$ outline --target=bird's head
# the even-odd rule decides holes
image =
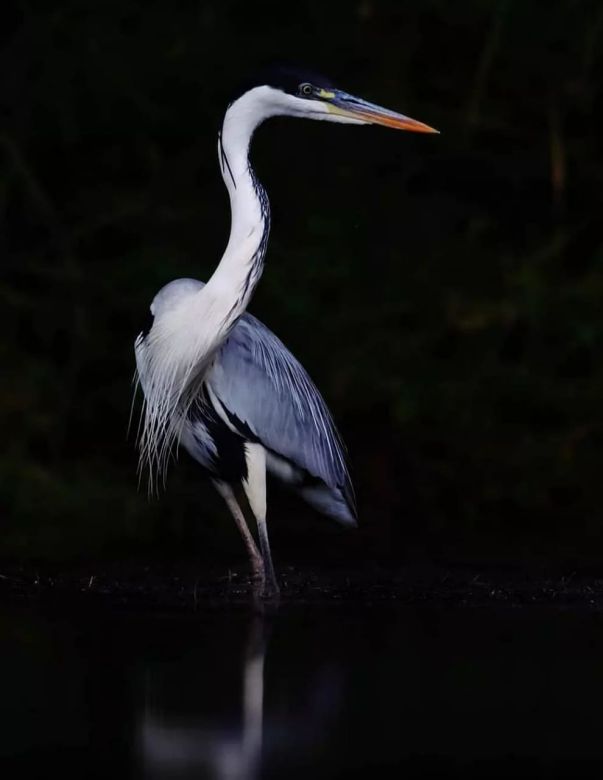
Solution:
[[[255,125],[272,116],[286,116],[352,124],[377,124],[396,129],[425,133],[437,133],[438,131],[427,125],[402,114],[387,109],[350,94],[336,87],[325,77],[298,67],[286,65],[279,65],[264,69],[241,87],[228,108],[237,108],[237,113],[245,112]]]

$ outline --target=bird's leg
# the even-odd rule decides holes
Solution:
[[[246,443],[245,448],[248,473],[243,485],[249,504],[257,523],[260,548],[264,564],[265,579],[261,595],[266,598],[277,597],[280,589],[277,582],[273,566],[266,522],[266,461],[265,450],[260,444],[252,443]]]
[[[217,480],[212,480],[215,487],[224,500],[230,511],[241,534],[248,553],[252,570],[253,578],[261,583],[265,582],[264,562],[253,537],[248,527],[243,513],[232,489],[227,483]]]

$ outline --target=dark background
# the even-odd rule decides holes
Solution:
[[[595,562],[603,552],[601,500],[603,289],[601,71],[603,9],[599,0],[542,2],[463,0],[313,2],[59,2],[3,5],[0,64],[0,308],[3,316],[0,461],[0,557],[21,561],[187,555],[227,563],[243,560],[242,547],[225,509],[184,453],[158,501],[137,488],[135,438],[127,435],[134,363],[132,346],[153,296],[163,284],[182,275],[208,279],[224,248],[229,230],[228,202],[216,162],[215,142],[230,87],[266,58],[290,58],[325,73],[343,89],[436,126],[440,137],[277,119],[260,128],[253,146],[253,163],[272,200],[273,224],[266,269],[251,308],[300,357],[328,401],[349,447],[360,510],[360,531],[347,534],[276,488],[269,494],[269,516],[276,561],[472,559],[517,562]]]

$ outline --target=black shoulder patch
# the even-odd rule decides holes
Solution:
[[[218,415],[206,394],[204,393],[189,409],[188,415],[191,420],[202,422],[205,427],[215,446],[216,454],[213,460],[213,473],[222,480],[229,483],[237,483],[247,478],[247,463],[245,455],[245,438],[231,430]]]

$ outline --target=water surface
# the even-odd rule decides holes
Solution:
[[[10,604],[1,611],[3,728],[0,738],[1,761],[12,777],[48,776],[176,778],[318,778],[369,776],[369,770],[405,777],[508,777],[527,772],[533,777],[593,777],[603,766],[603,622],[599,613],[553,608],[442,608],[387,605],[376,607],[348,604],[340,606],[289,606],[264,619],[241,607],[208,608],[177,615],[152,615],[104,608],[64,610]]]

